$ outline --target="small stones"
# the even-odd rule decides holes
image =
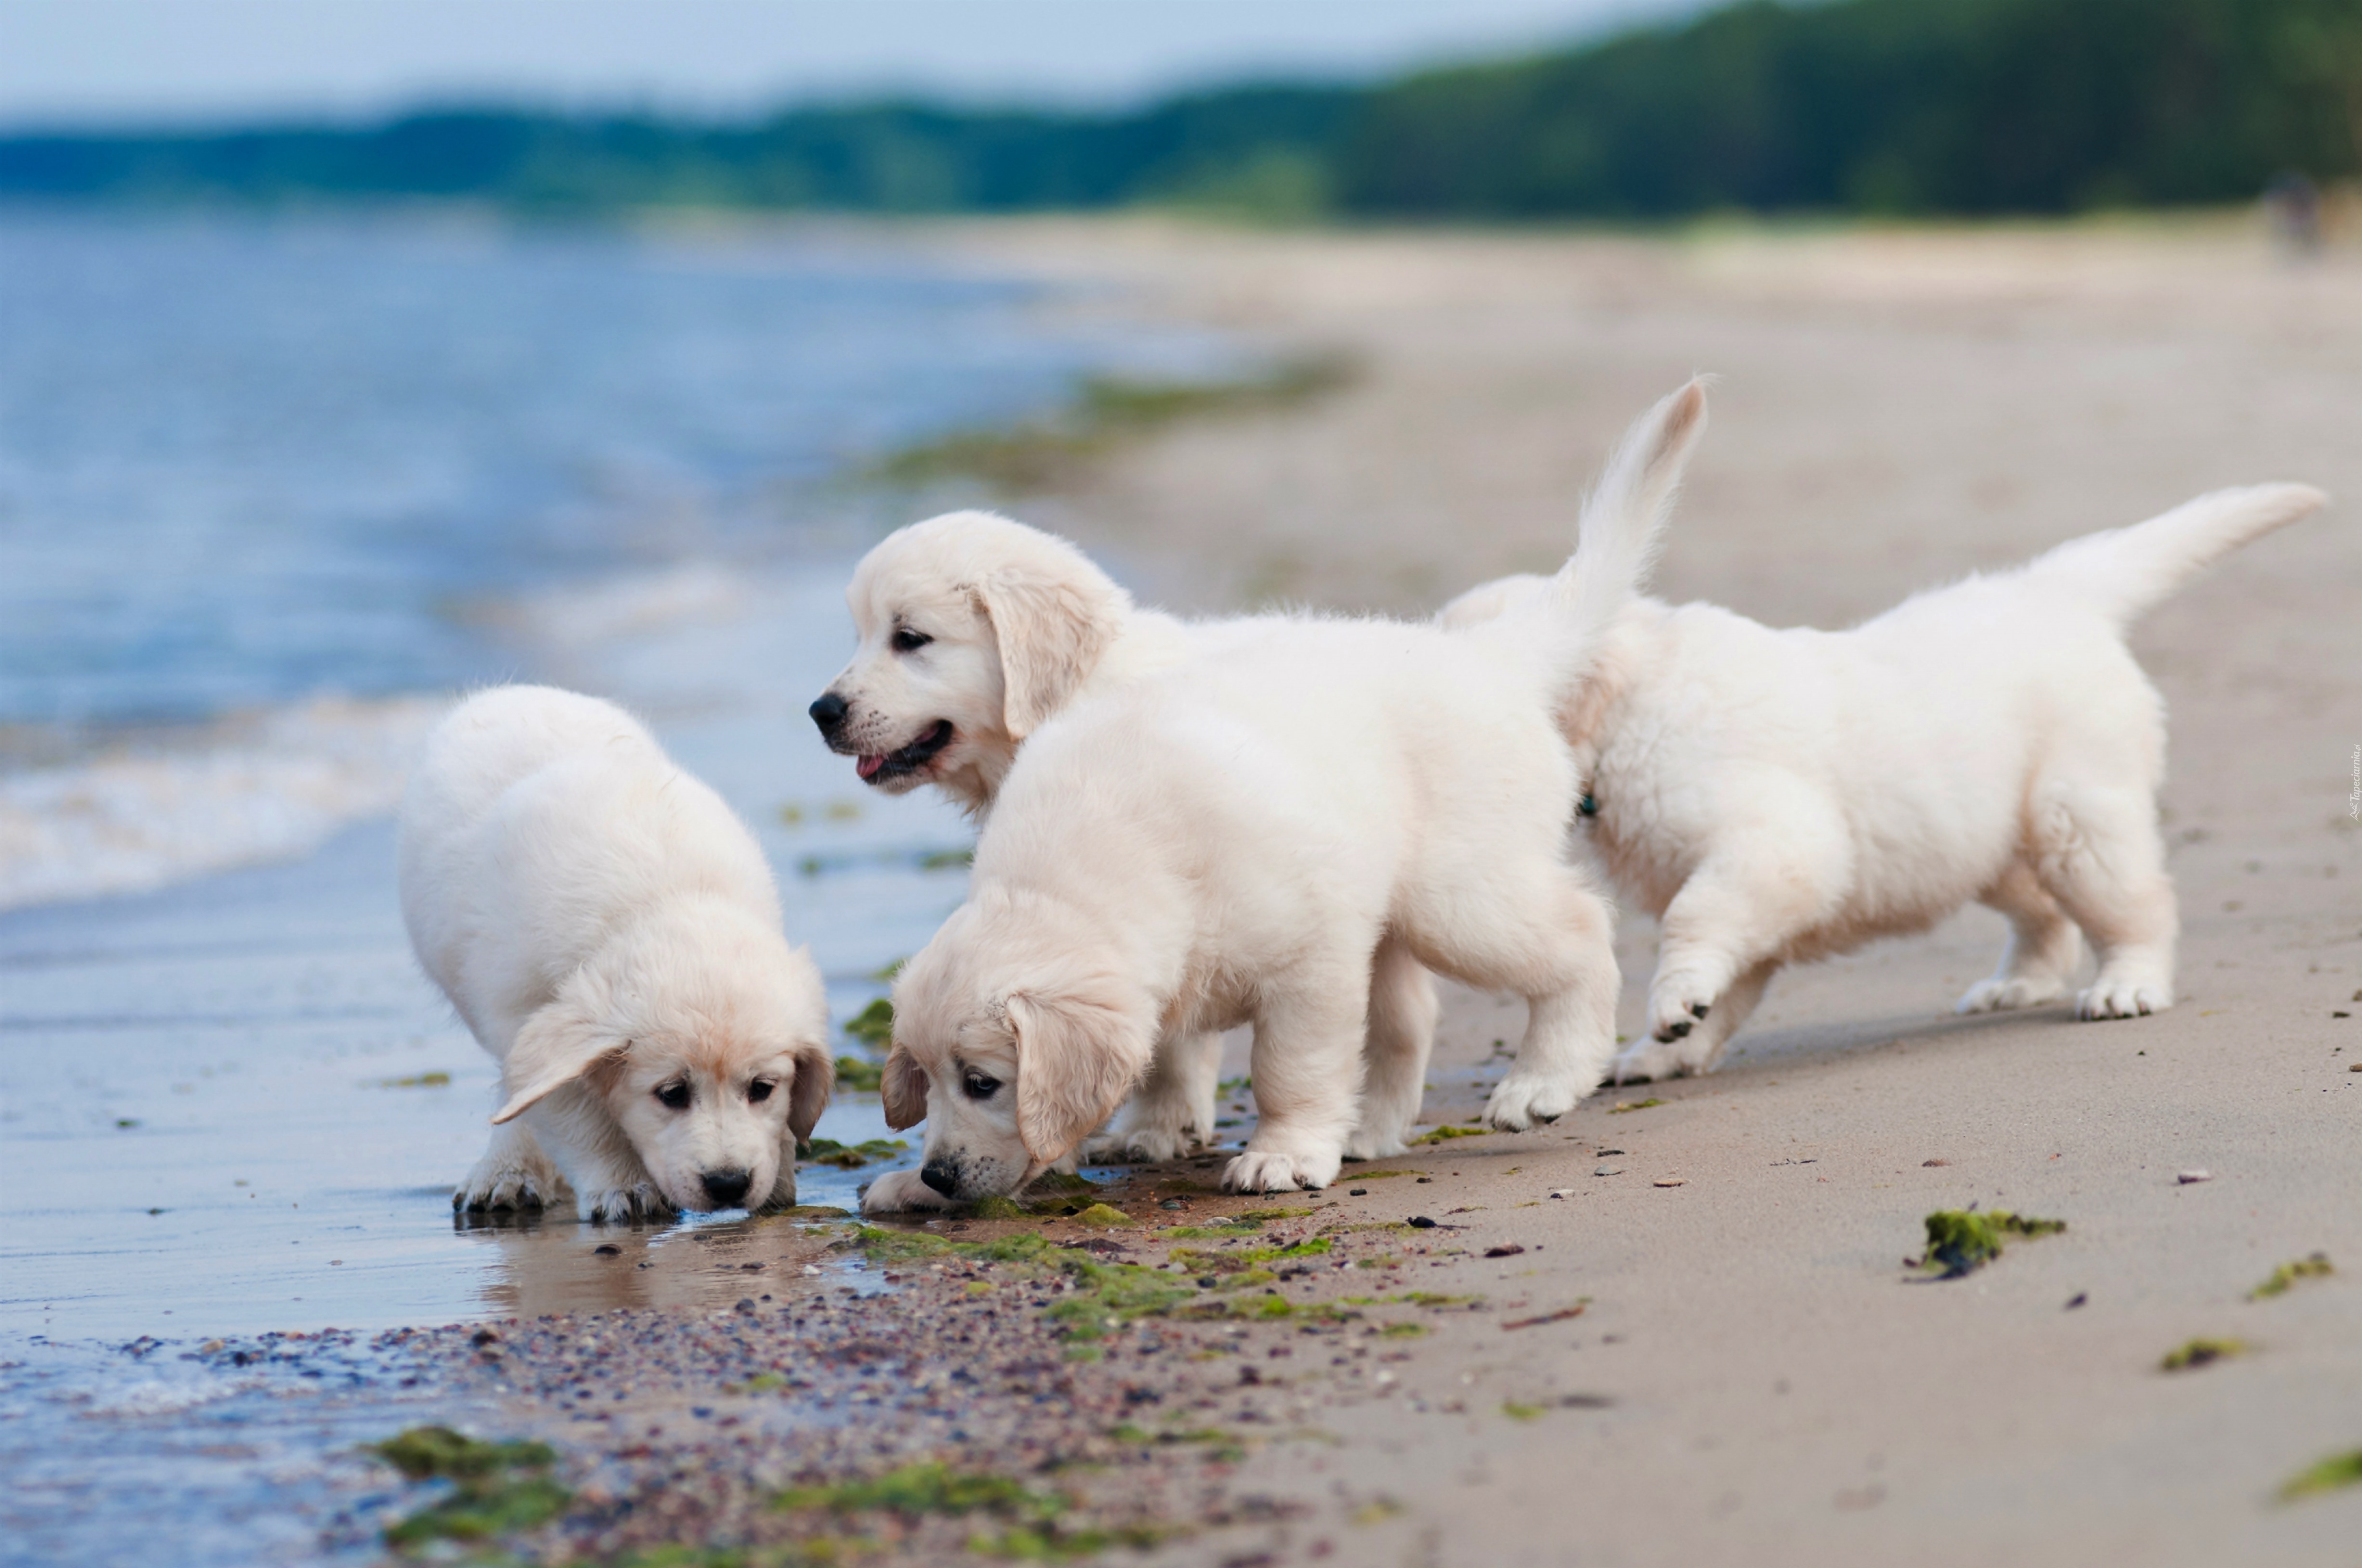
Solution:
[[[1500,1258],[1522,1255],[1527,1249],[1521,1245],[1512,1243],[1494,1246],[1486,1249],[1484,1255],[1486,1258]]]
[[[1929,1158],[1922,1162],[1923,1168],[1948,1167],[1950,1161],[1941,1158]]]
[[[1421,1215],[1409,1217],[1406,1223],[1413,1229],[1425,1230],[1437,1228],[1437,1222],[1430,1217]]]
[[[2178,1172],[2176,1179],[2178,1185],[2189,1185],[2211,1181],[2213,1178],[2211,1171],[2204,1168],[2193,1168]]]
[[[1675,1175],[1653,1179],[1652,1186],[1659,1188],[1677,1188],[1686,1184],[1686,1179]]]
[[[1564,1200],[1575,1195],[1575,1190],[1572,1189],[1551,1190],[1547,1195],[1550,1200]]]
[[[1595,1168],[1594,1173],[1594,1177],[1612,1177],[1625,1173],[1623,1168],[1602,1164]]]
[[[620,1256],[622,1248],[614,1244],[602,1244],[594,1248],[594,1255],[602,1256]]]
[[[1368,1190],[1364,1188],[1356,1188],[1348,1190],[1348,1195],[1358,1197],[1367,1195]]]

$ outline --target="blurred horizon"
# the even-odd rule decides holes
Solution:
[[[1264,50],[1270,60],[1144,98],[1071,101],[1048,89],[963,100],[955,87],[986,88],[1074,0],[1022,0],[959,8],[960,25],[900,40],[800,25],[847,11],[700,0],[688,16],[771,17],[821,83],[836,70],[841,90],[823,102],[712,98],[697,113],[605,100],[557,108],[489,87],[440,106],[335,117],[261,110],[202,129],[133,123],[0,133],[0,195],[28,199],[273,203],[414,199],[478,201],[524,212],[681,207],[900,213],[1083,211],[1159,205],[1260,220],[1658,218],[1725,211],[1851,213],[1892,216],[2039,214],[2243,201],[2293,177],[2328,185],[2362,171],[2362,0],[1739,0],[1705,10],[1673,0],[1483,0],[1451,27],[1432,0],[1381,0],[1352,37],[1322,0],[1281,0],[1273,7],[1105,5],[1037,61],[1033,80],[1113,88]],[[920,79],[968,51],[967,72],[885,95],[855,90],[859,72],[899,59]],[[1475,49],[1487,28],[1538,27],[1559,21],[1556,45]],[[445,0],[353,0],[349,16],[444,16]],[[591,51],[554,48],[549,80],[638,36],[627,27]],[[226,14],[321,16],[255,0],[196,0]],[[0,75],[0,120],[30,69],[21,48]],[[580,17],[653,16],[621,0],[587,0]],[[904,0],[862,16],[933,16],[936,0]],[[491,18],[541,16],[546,0],[509,0]],[[522,42],[492,30],[477,43],[491,60]],[[101,16],[153,0],[93,0]],[[54,22],[63,10],[0,1]]]
[[[198,131],[265,122],[356,125],[457,105],[719,122],[796,107],[911,99],[970,109],[1027,107],[1108,113],[1238,82],[1359,82],[1444,60],[1490,59],[1570,46],[1635,23],[1705,9],[1710,0],[874,0],[854,6],[820,0],[0,0],[0,135],[103,129]]]

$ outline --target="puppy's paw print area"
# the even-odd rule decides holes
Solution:
[[[2164,983],[2131,978],[2113,979],[2103,974],[2093,985],[2081,992],[2076,1003],[2078,1017],[2087,1021],[2130,1018],[2164,1012],[2172,1006],[2173,1000],[2169,987]]]
[[[1588,1091],[1586,1085],[1541,1074],[1513,1072],[1496,1087],[1488,1100],[1483,1119],[1490,1127],[1507,1132],[1523,1132],[1539,1124],[1552,1122],[1571,1111]]]
[[[2053,976],[1992,977],[1971,986],[1955,1003],[1955,1013],[1965,1015],[2039,1006],[2056,1001],[2067,993],[2068,987],[2063,978]]]
[[[949,1201],[925,1184],[919,1170],[906,1170],[888,1173],[880,1177],[863,1193],[861,1208],[864,1214],[871,1215],[922,1210],[939,1210],[949,1206]]]
[[[1323,1188],[1335,1179],[1341,1159],[1331,1154],[1325,1160],[1277,1152],[1247,1151],[1234,1158],[1225,1171],[1223,1186],[1231,1192],[1269,1193]]]

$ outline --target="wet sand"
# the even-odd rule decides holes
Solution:
[[[1948,1001],[1992,967],[2001,922],[1972,910],[1930,935],[1784,976],[1716,1075],[1601,1094],[1546,1132],[1449,1139],[1294,1202],[1213,1196],[1214,1163],[1138,1172],[1103,1194],[1121,1221],[949,1222],[872,1256],[839,1223],[775,1219],[671,1244],[590,1236],[491,1330],[175,1346],[152,1354],[202,1380],[357,1362],[336,1443],[428,1418],[554,1442],[572,1504],[533,1544],[615,1562],[657,1541],[771,1551],[826,1538],[845,1561],[942,1562],[968,1543],[1016,1551],[1013,1531],[1142,1563],[2351,1563],[2362,1489],[2282,1505],[2284,1480],[2362,1439],[2362,839],[2347,797],[2362,723],[2362,546],[2350,501],[2230,559],[2144,623],[2134,645],[2172,705],[2175,759],[2166,803],[2184,921],[2180,1005],[2157,1019],[2079,1025],[2060,1009],[1959,1022]],[[919,242],[1078,284],[1362,367],[1348,390],[1285,416],[1181,426],[1013,510],[1075,534],[1149,598],[1204,610],[1276,599],[1422,613],[1464,585],[1561,556],[1582,485],[1629,416],[1694,369],[1726,378],[1660,583],[1781,623],[1843,624],[1923,586],[2156,511],[2211,485],[2288,477],[2362,498],[2362,258],[2348,250],[2299,269],[2229,228],[1716,237],[1669,244],[1573,236],[1254,236],[1146,225],[1043,224],[917,231]],[[782,1487],[825,1487],[933,1458],[1014,1478],[1027,1493],[973,1511],[770,1507]],[[439,1495],[347,1456],[284,1491],[332,1555],[367,1555],[376,1528]],[[1426,1113],[1465,1125],[1522,1025],[1518,1008],[1452,993]],[[2067,1221],[1966,1278],[1930,1284],[1909,1269],[1928,1211],[1974,1203]],[[2239,1338],[2250,1354],[2169,1375],[2160,1357],[2194,1335]],[[2276,1266],[2323,1249],[2346,1271],[2247,1300]],[[1637,918],[1622,933],[1628,1028],[1645,986],[1653,933]],[[716,733],[695,763],[752,788],[756,754]]]

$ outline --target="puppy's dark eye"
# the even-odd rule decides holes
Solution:
[[[914,652],[927,645],[933,641],[933,637],[908,627],[897,628],[891,638],[891,645],[895,651],[902,652]]]
[[[690,1105],[692,1096],[690,1085],[684,1081],[675,1081],[659,1086],[655,1091],[656,1097],[667,1107],[673,1110],[685,1110]]]
[[[1000,1087],[1000,1081],[984,1074],[971,1071],[965,1075],[963,1080],[963,1090],[971,1099],[985,1100],[991,1098]]]
[[[767,1100],[772,1093],[775,1086],[771,1080],[758,1079],[750,1083],[746,1091],[746,1097],[750,1102],[760,1103]]]

